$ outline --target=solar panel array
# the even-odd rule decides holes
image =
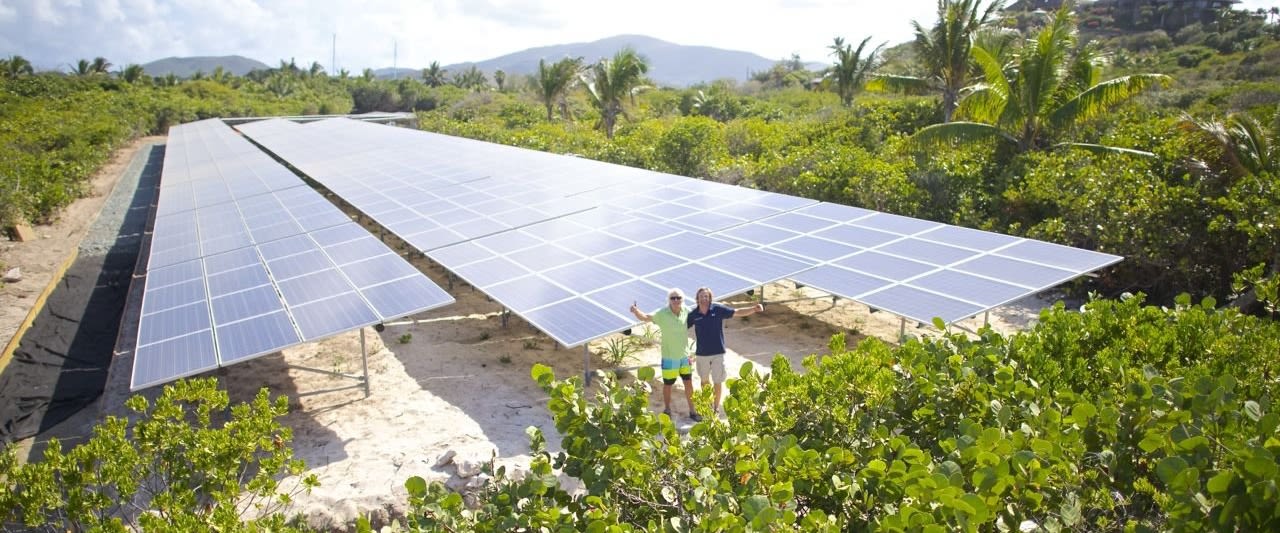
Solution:
[[[173,127],[167,145],[146,278],[131,387],[135,390],[274,352],[283,348],[452,303],[453,298],[291,173],[219,121],[209,120]]]
[[[867,210],[577,158],[411,130],[336,119],[301,125],[275,119],[241,126],[240,130],[409,243],[568,347],[635,325],[626,309],[633,300],[656,308],[665,302],[665,288],[709,286],[723,298],[778,279],[790,279],[921,322],[936,316],[951,323],[1119,261],[1120,257]]]

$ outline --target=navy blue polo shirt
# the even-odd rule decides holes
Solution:
[[[718,355],[726,352],[725,346],[723,320],[734,316],[735,310],[729,306],[712,302],[707,313],[703,315],[698,306],[694,306],[689,312],[686,321],[686,326],[695,328],[696,342],[696,355]]]

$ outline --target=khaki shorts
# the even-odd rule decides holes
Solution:
[[[713,383],[723,383],[726,378],[726,370],[724,362],[724,354],[718,354],[714,355],[700,355],[696,356],[696,366],[698,375],[701,382],[706,382],[711,378]]]

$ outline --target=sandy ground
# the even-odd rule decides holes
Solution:
[[[413,323],[390,324],[382,333],[364,329],[371,392],[368,396],[355,381],[297,368],[304,367],[354,374],[361,374],[361,333],[352,332],[215,371],[234,400],[247,401],[262,387],[290,398],[291,411],[282,421],[294,431],[293,449],[322,484],[315,492],[297,495],[293,511],[306,515],[311,524],[322,529],[347,530],[362,513],[379,522],[402,511],[407,498],[403,481],[414,475],[459,486],[468,480],[456,476],[457,466],[490,460],[517,468],[529,461],[527,426],[542,427],[554,452],[560,441],[545,405],[546,398],[528,374],[534,362],[552,366],[559,378],[583,373],[583,348],[564,349],[513,315],[504,326],[500,306],[460,281],[450,289],[458,303],[414,317]],[[823,354],[832,333],[850,332],[849,346],[866,335],[896,342],[901,326],[899,319],[883,312],[872,313],[864,306],[780,281],[765,288],[766,312],[727,322],[728,374],[733,377],[744,360],[766,370],[775,354],[784,354],[797,368],[805,355]],[[55,225],[36,229],[44,237],[32,243],[7,243],[2,261],[22,266],[27,279],[0,292],[5,327],[11,331],[25,315],[32,295],[40,292],[53,269],[77,243],[115,178],[106,174],[95,180],[95,196],[77,203]],[[117,413],[126,397],[131,353],[119,352],[105,396],[78,424],[83,433],[98,416]],[[1028,326],[1047,299],[1032,298],[992,311],[990,318],[995,328],[1008,332]],[[419,258],[413,261],[439,285],[450,287],[444,269]],[[657,363],[657,347],[635,353],[628,365]],[[592,369],[607,367],[600,355],[607,338],[590,344]],[[674,392],[677,424],[688,425],[679,384]],[[936,330],[907,322],[908,335],[937,334]],[[126,313],[121,338],[129,338],[137,316]],[[133,153],[125,150],[111,163],[116,174]],[[456,452],[453,464],[435,467],[438,458],[447,452]],[[746,295],[730,299],[729,304],[742,307],[753,301]],[[655,411],[661,410],[660,392],[649,400]],[[981,317],[964,325],[974,330],[980,325]],[[665,302],[649,302],[647,306],[655,309]]]

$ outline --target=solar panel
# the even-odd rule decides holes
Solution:
[[[1114,256],[887,213],[494,144],[346,120],[324,120],[303,127],[272,122],[242,126],[241,130],[296,166],[399,237],[562,342],[609,329],[627,296],[661,299],[667,285],[689,290],[706,284],[723,296],[786,277],[872,305],[908,317],[924,319],[930,305],[949,321],[963,313],[980,311],[1120,260]],[[580,317],[566,322],[598,325],[566,329],[561,318],[599,307],[611,315],[596,321]],[[177,237],[170,253],[178,263],[188,252]],[[354,245],[334,252],[344,260],[360,254]],[[895,305],[892,297],[919,299]]]
[[[291,174],[216,120],[173,127],[164,167],[142,301],[131,386],[135,390],[281,350],[285,347],[444,305],[452,301],[448,294]],[[209,162],[193,167],[193,160]]]

